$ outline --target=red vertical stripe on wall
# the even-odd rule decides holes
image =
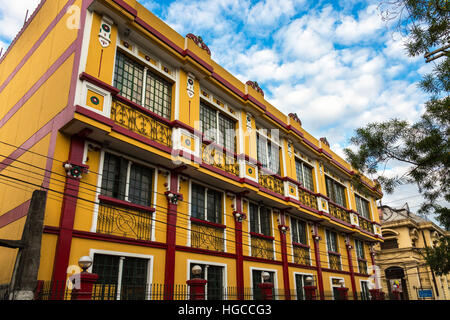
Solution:
[[[76,208],[80,180],[68,177],[67,176],[60,218],[60,231],[56,246],[55,259],[53,274],[53,281],[65,281],[66,279],[71,247],[72,237]],[[77,136],[72,136],[68,162],[75,164],[82,164],[84,149],[84,139]]]
[[[176,240],[177,207],[177,204],[173,204],[168,198],[167,226],[166,231],[166,240],[167,248],[166,252],[165,265],[165,276],[164,281],[166,290],[165,295],[165,300],[173,300],[173,292],[175,272],[175,262]],[[178,194],[178,183],[179,185],[178,177],[178,172],[172,170],[170,178],[170,191],[175,194]]]
[[[349,268],[351,280],[351,284],[354,297],[355,301],[356,300],[358,299],[356,289],[355,277],[354,272],[352,258],[351,249],[349,245],[349,239],[347,236],[346,242],[347,242],[346,246],[348,259]]]
[[[320,298],[321,300],[325,300],[322,271],[321,263],[320,258],[319,239],[314,239],[314,246],[315,256],[317,271],[317,279],[319,288]],[[318,230],[317,225],[313,225],[315,237],[318,236]]]
[[[288,260],[287,256],[286,239],[286,233],[284,232],[280,229],[280,239],[281,247],[282,261],[283,279],[285,294],[286,300],[290,300],[290,290],[289,275]],[[282,225],[285,225],[285,214],[281,212],[280,216]]]
[[[238,299],[243,301],[244,297],[244,281],[243,258],[242,234],[242,222],[235,220],[235,235],[236,257],[236,278]],[[236,197],[236,212],[243,213],[242,206],[242,196],[238,195]]]

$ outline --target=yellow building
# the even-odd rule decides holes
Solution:
[[[48,191],[38,280],[66,281],[82,255],[94,259],[90,271],[99,274],[99,281],[123,286],[159,284],[169,286],[185,283],[191,276],[191,267],[197,264],[202,267],[202,276],[208,280],[207,293],[209,297],[224,298],[224,288],[235,288],[240,298],[247,288],[252,296],[263,271],[267,271],[279,297],[295,299],[304,297],[303,287],[312,277],[321,298],[335,298],[337,286],[349,288],[349,298],[366,293],[373,260],[371,247],[382,240],[376,202],[382,195],[379,186],[365,177],[363,188],[357,190],[350,181],[355,174],[352,167],[331,150],[325,138],[316,139],[303,129],[296,114],[285,115],[264,99],[264,93],[254,81],[243,83],[211,59],[209,49],[199,36],[180,35],[134,0],[54,0],[42,2],[0,61],[0,239],[20,239],[32,191],[41,188]],[[13,274],[17,250],[0,248],[0,283],[9,283]]]
[[[434,246],[441,236],[449,236],[449,232],[442,229],[434,223],[409,212],[409,209],[394,209],[388,206],[380,206],[379,210],[381,217],[384,242],[374,248],[376,265],[380,268],[380,281],[384,292],[389,293],[394,298],[394,291],[398,291],[398,297],[407,300],[427,299],[450,300],[450,275],[440,276],[435,275],[427,264],[424,258],[424,248]]]

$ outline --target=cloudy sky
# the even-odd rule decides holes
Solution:
[[[139,1],[183,36],[189,33],[200,35],[211,50],[212,58],[242,81],[252,80],[257,81],[264,91],[267,100],[286,114],[293,112],[297,113],[305,129],[316,137],[327,137],[334,151],[343,156],[343,148],[348,147],[348,140],[353,134],[355,129],[373,121],[387,120],[395,117],[415,121],[423,111],[423,104],[428,98],[417,86],[417,81],[433,66],[425,63],[423,57],[411,58],[407,56],[402,43],[403,37],[393,26],[382,21],[378,5],[381,0],[338,0],[334,1],[292,0],[265,0],[261,1],[239,0],[141,0]],[[32,12],[40,0],[0,1],[0,47],[6,48],[21,26],[27,9]],[[383,203],[399,208],[407,201],[412,212],[416,210],[421,200],[414,185],[405,185],[392,195],[385,195]],[[391,174],[402,174],[407,167],[394,163],[385,171]]]

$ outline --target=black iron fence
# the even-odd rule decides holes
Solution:
[[[115,283],[98,283],[94,285],[92,292],[92,300],[190,300],[190,287],[186,284],[178,284],[171,286],[160,284],[122,285]],[[206,285],[205,292],[205,300],[263,300],[264,296],[260,288],[256,287],[253,288],[249,287],[242,288],[238,287],[208,288]],[[61,282],[47,282],[39,281],[37,287],[35,297],[36,300],[70,300],[72,289]],[[273,288],[272,291],[271,299],[276,300],[321,300],[321,295],[317,289],[306,292],[303,288],[292,290]],[[374,300],[369,292],[348,292],[344,296],[335,290],[330,292],[326,291],[322,295],[325,300]],[[382,293],[383,300],[398,300],[397,296]]]
[[[161,284],[156,284],[128,285],[113,283],[98,283],[93,285],[92,294],[92,300],[189,300],[191,297],[190,287],[186,284],[178,284],[170,286]],[[326,291],[321,295],[317,289],[305,291],[304,288],[289,290],[273,288],[269,299],[278,300],[319,300],[323,298],[325,300],[400,300],[404,299],[401,295],[393,293],[386,293],[379,291],[375,298],[370,291],[352,293],[350,290],[343,294],[337,290],[330,291]],[[256,287],[225,287],[219,288],[206,286],[205,291],[205,300],[264,300],[264,296],[260,288]],[[63,281],[56,282],[50,281],[38,281],[34,298],[36,300],[72,300],[72,286]],[[9,285],[0,285],[0,300],[4,300],[15,299],[11,295]]]

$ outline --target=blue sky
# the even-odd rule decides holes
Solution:
[[[146,7],[183,36],[189,33],[200,35],[211,50],[213,59],[242,81],[252,80],[257,81],[264,91],[267,100],[286,114],[296,111],[305,129],[317,138],[327,137],[333,150],[342,156],[355,129],[373,121],[384,121],[395,117],[415,122],[422,113],[427,96],[417,87],[417,81],[433,67],[421,57],[409,58],[403,47],[403,37],[394,26],[382,21],[378,5],[380,1],[364,0],[315,1],[307,0],[266,0],[260,1],[240,0],[175,0],[171,1],[139,0]],[[31,13],[40,0],[0,1],[0,47],[6,48],[22,25],[27,8]],[[394,195],[386,195],[382,203],[401,207],[407,201],[412,211],[416,210],[421,200],[414,185],[402,186]],[[400,163],[391,163],[384,174],[391,175],[404,173],[408,167]]]

